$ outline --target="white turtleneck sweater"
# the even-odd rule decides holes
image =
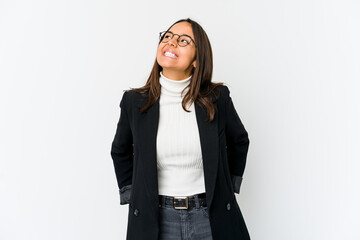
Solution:
[[[157,135],[157,159],[158,181],[158,189],[160,195],[177,196],[187,196],[205,192],[205,187],[201,147],[199,134],[195,112],[194,103],[186,108],[192,112],[185,112],[182,107],[182,97],[186,95],[187,88],[181,97],[181,92],[190,82],[191,77],[183,80],[174,80],[167,78],[160,71],[160,78],[161,92],[159,102],[159,123]]]

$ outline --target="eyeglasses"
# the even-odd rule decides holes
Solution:
[[[188,45],[192,41],[196,47],[195,41],[189,36],[185,34],[181,35],[175,34],[170,31],[163,31],[159,33],[160,42],[166,43],[167,42],[175,36],[173,35],[177,35],[179,36],[177,39],[177,43],[180,47],[184,47]]]

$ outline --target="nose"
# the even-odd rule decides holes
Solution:
[[[177,41],[179,36],[174,35],[173,38],[168,41],[168,43],[173,45],[173,46],[177,47]]]

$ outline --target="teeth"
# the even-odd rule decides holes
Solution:
[[[173,54],[169,52],[165,52],[165,56],[167,56],[175,58],[177,57]]]

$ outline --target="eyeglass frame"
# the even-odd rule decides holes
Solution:
[[[181,36],[185,36],[190,38],[191,41],[190,42],[192,41],[196,47],[195,41],[190,37],[190,36],[186,34],[181,34],[183,35],[176,34],[170,31],[166,30],[167,31],[163,31],[159,33],[159,38],[161,41],[159,42],[163,42],[162,38],[161,40],[161,35],[162,33],[171,32],[169,33],[173,34],[171,39],[169,39],[169,40],[173,39],[174,35],[178,35],[177,42],[178,46],[183,47],[185,47],[189,45],[191,43],[188,43],[188,44],[184,46],[180,46],[179,44],[179,40]]]

